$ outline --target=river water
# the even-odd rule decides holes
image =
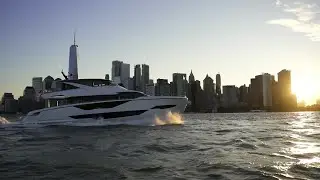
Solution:
[[[143,179],[174,179],[178,180],[191,179],[320,179],[320,112],[301,112],[299,113],[245,113],[223,114],[183,114],[184,123],[179,125],[146,126],[142,125],[122,125],[102,127],[46,127],[34,129],[28,128],[0,128],[0,179]]]

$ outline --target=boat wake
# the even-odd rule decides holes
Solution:
[[[164,125],[177,124],[175,125],[180,124],[184,124],[184,121],[182,116],[178,113],[167,112],[166,117],[162,119],[158,117],[155,117],[154,122],[155,125]]]
[[[10,124],[10,120],[9,122],[6,118],[0,116],[0,125],[5,124]]]

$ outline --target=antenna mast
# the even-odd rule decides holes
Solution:
[[[74,31],[74,44],[75,46],[75,41],[76,31]]]

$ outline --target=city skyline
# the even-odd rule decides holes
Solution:
[[[320,76],[320,72],[315,68],[320,67],[319,54],[319,28],[309,28],[312,24],[317,25],[315,10],[319,7],[315,5],[316,1],[304,1],[304,3],[290,3],[286,1],[274,1],[254,2],[249,0],[241,2],[226,2],[218,4],[210,1],[202,1],[198,3],[188,1],[184,4],[168,1],[161,3],[157,2],[137,1],[140,6],[136,6],[129,2],[119,2],[97,1],[91,4],[84,1],[77,1],[77,5],[71,1],[61,1],[44,3],[40,1],[5,1],[1,9],[1,21],[5,26],[0,32],[4,40],[0,42],[1,66],[0,93],[11,92],[16,96],[20,96],[25,86],[30,85],[32,77],[45,77],[49,74],[55,78],[62,77],[60,73],[61,69],[68,70],[68,48],[73,42],[73,31],[77,28],[77,45],[79,45],[79,78],[103,78],[106,74],[110,74],[112,60],[119,60],[131,64],[130,74],[133,74],[133,67],[137,64],[148,64],[150,68],[150,79],[164,78],[172,81],[172,73],[184,73],[189,74],[192,69],[195,79],[203,80],[208,73],[211,77],[220,72],[222,85],[248,85],[252,77],[263,72],[275,75],[282,69],[290,69],[292,73],[292,91],[297,94],[299,100],[304,100],[309,104],[315,103],[320,94],[320,86],[316,81]],[[145,13],[149,13],[150,17],[145,17]],[[192,9],[193,15],[188,14]],[[58,9],[60,15],[55,14]],[[254,11],[251,6],[257,7]],[[251,16],[257,14],[256,18]],[[170,4],[171,8],[166,7]]]

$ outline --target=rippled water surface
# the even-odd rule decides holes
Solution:
[[[231,114],[184,114],[184,125],[148,126],[118,126],[96,127],[48,127],[35,129],[15,128],[0,128],[0,179],[121,179],[238,179],[320,179],[320,113],[314,112],[306,112],[302,113],[265,113]]]

